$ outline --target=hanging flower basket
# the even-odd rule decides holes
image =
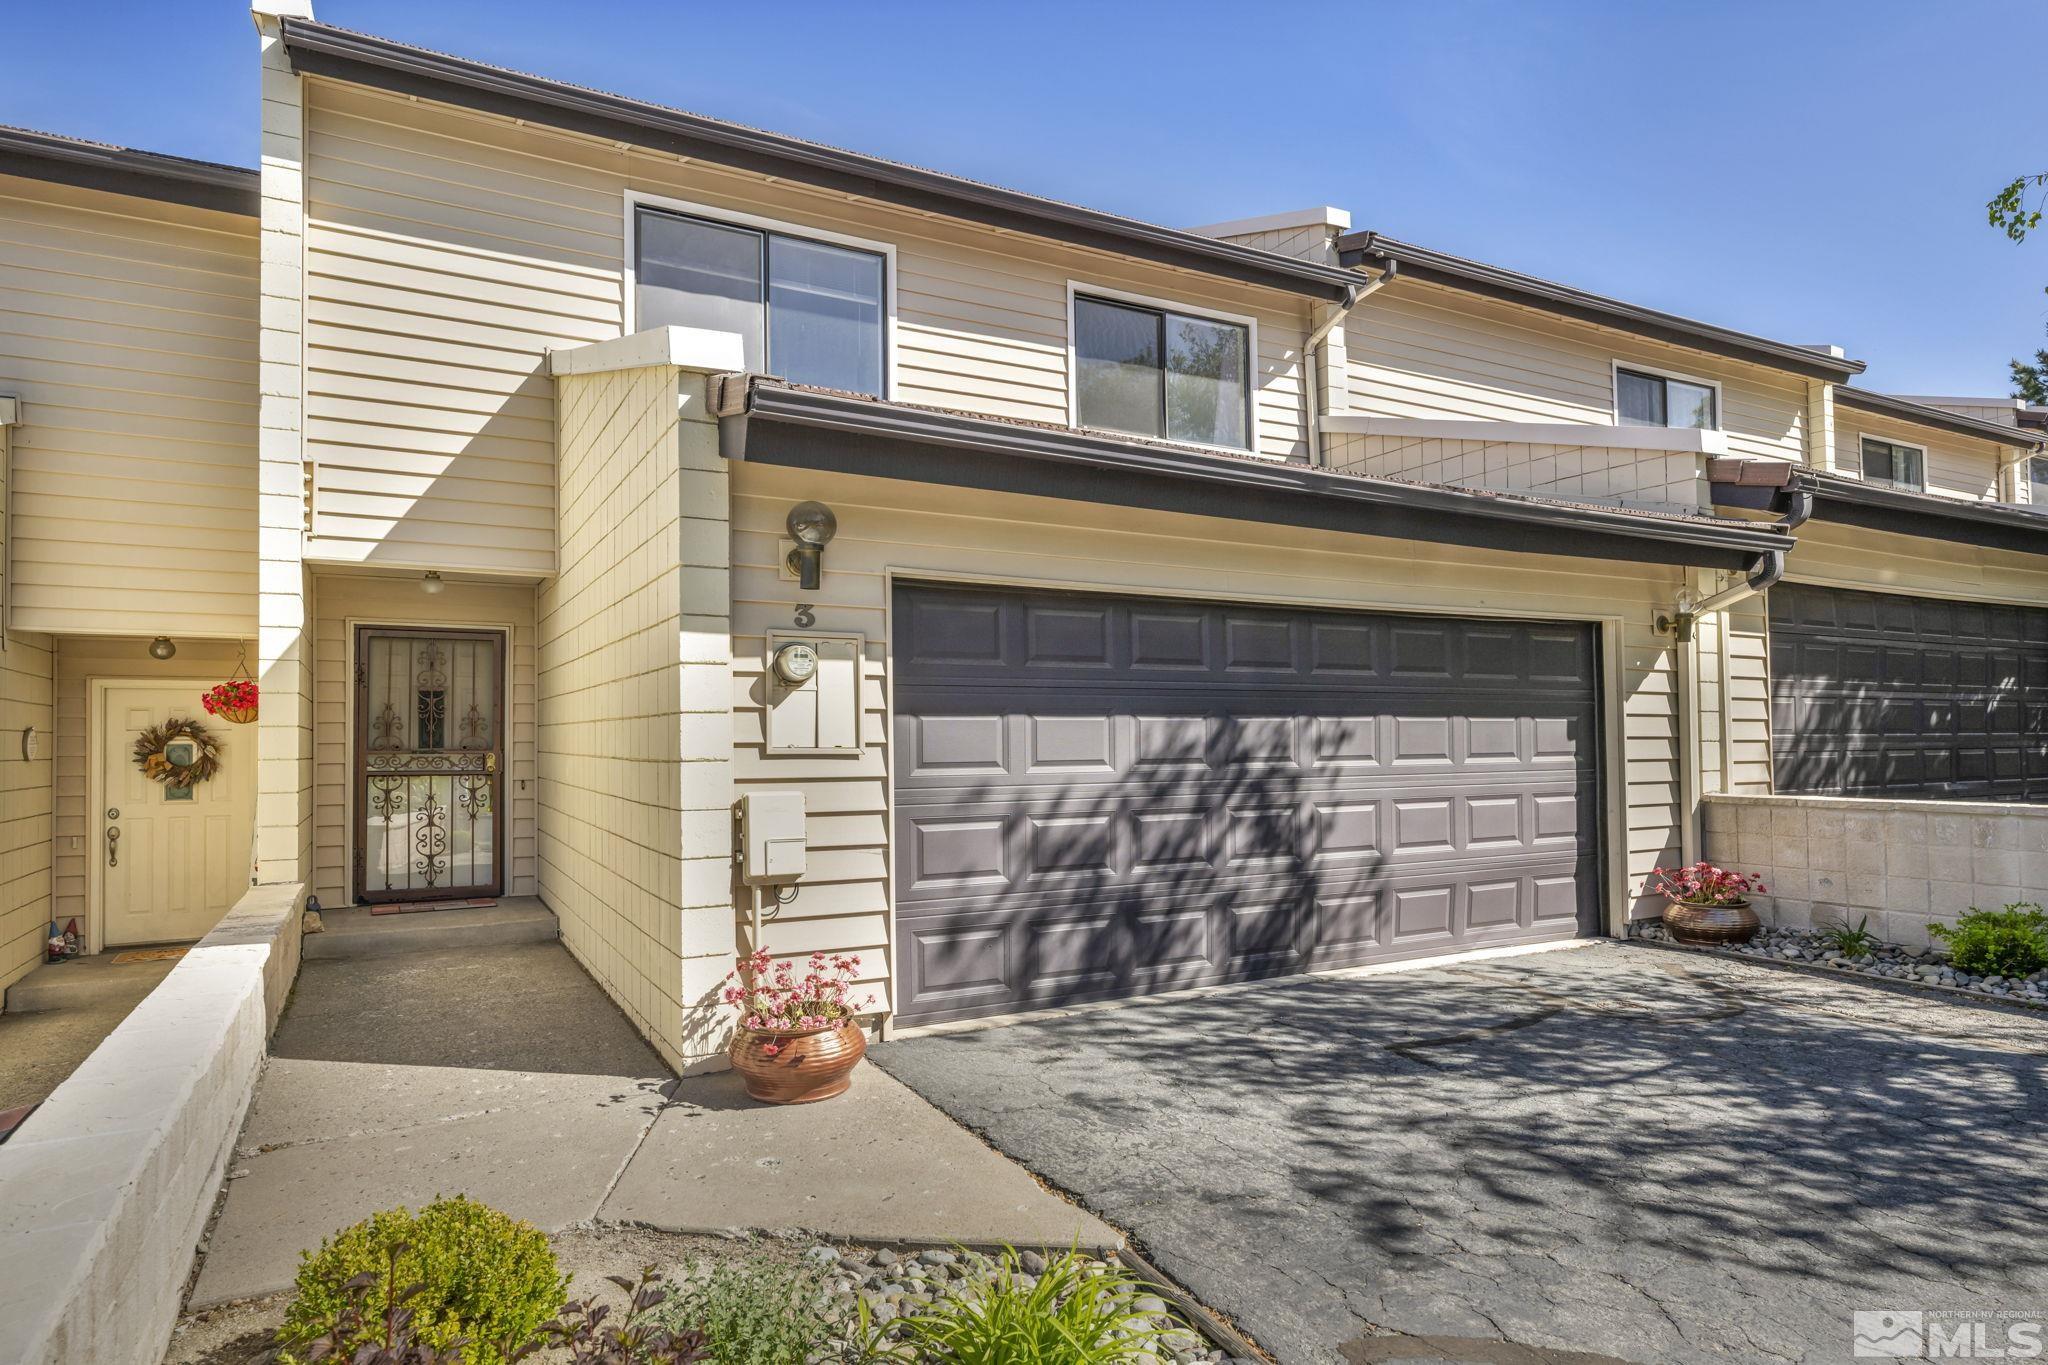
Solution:
[[[208,713],[235,724],[247,724],[257,719],[259,690],[257,683],[250,679],[236,678],[216,684],[202,696],[202,704]]]

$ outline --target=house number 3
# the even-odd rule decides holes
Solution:
[[[815,613],[811,604],[805,603],[796,605],[793,618],[795,626],[805,629],[811,628],[815,623]]]

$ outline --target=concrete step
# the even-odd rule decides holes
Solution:
[[[555,915],[536,897],[502,898],[495,906],[374,915],[364,906],[322,910],[323,932],[304,937],[301,954],[308,960],[372,957],[440,949],[463,948],[552,941],[560,935]]]
[[[149,993],[176,965],[175,959],[115,964],[114,959],[127,949],[114,949],[60,963],[43,963],[5,989],[4,1013],[15,1014],[94,1007],[124,1000],[131,1006]]]

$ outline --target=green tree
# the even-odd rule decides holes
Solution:
[[[1986,204],[1989,224],[2000,229],[2015,243],[2023,242],[2043,221],[2044,199],[2048,199],[2048,173],[2018,176],[1999,190]],[[2012,396],[2033,404],[2048,404],[2048,349],[2036,349],[2032,363],[2016,359],[2009,362]]]

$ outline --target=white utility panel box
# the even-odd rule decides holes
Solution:
[[[765,790],[748,792],[739,799],[742,880],[758,886],[797,882],[807,871],[807,839],[805,801],[801,790]]]

